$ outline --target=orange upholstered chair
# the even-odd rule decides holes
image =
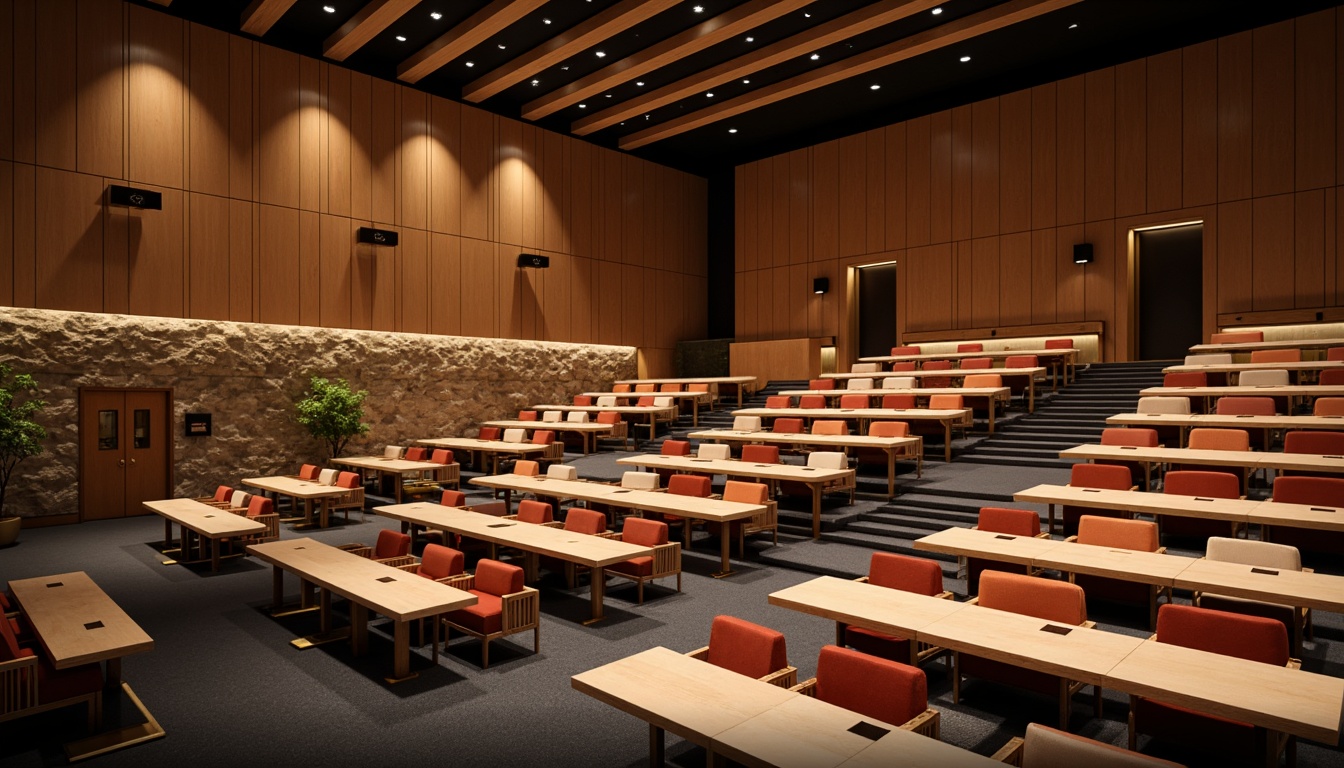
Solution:
[[[934,560],[875,551],[871,556],[869,574],[856,580],[886,588],[952,600],[955,596],[943,588],[942,568]],[[838,645],[846,645],[864,653],[890,660],[916,665],[931,659],[948,655],[948,650],[923,643],[837,622],[836,629],[836,641]]]
[[[914,361],[896,361],[891,364],[891,372],[902,372],[915,371],[917,368],[917,363]]]
[[[1005,368],[1029,368],[1040,367],[1039,358],[1035,355],[1016,355],[1005,358]]]
[[[811,434],[820,435],[844,435],[848,433],[848,424],[843,420],[817,420],[812,423]]]
[[[481,427],[478,431],[478,438],[484,440],[499,440],[502,433],[500,428],[496,427]]]
[[[1255,363],[1276,363],[1297,362],[1301,361],[1301,349],[1275,349],[1273,350],[1256,350],[1251,352],[1250,357],[1250,362]]]
[[[1344,508],[1344,478],[1334,477],[1282,476],[1274,480],[1272,501],[1293,504],[1299,504],[1336,509]],[[1262,526],[1262,539],[1292,546],[1304,551],[1321,552],[1336,555],[1344,553],[1344,533],[1282,526]]]
[[[401,569],[427,579],[446,583],[453,578],[464,573],[465,567],[465,555],[459,550],[436,544],[427,544],[423,550],[420,562],[403,566]]]
[[[711,478],[707,476],[683,474],[672,474],[667,480],[666,490],[669,494],[706,498],[712,496],[712,489]],[[682,543],[684,548],[689,548],[693,519],[667,514],[661,514],[654,512],[646,512],[645,517],[662,520],[671,525],[681,525],[683,530]]]
[[[951,386],[951,377],[935,376],[933,377],[923,377],[922,386],[926,388],[945,388]],[[923,371],[934,371],[949,370],[953,367],[951,361],[947,360],[931,360],[923,362]]]
[[[787,688],[797,683],[797,669],[788,664],[785,636],[779,632],[735,617],[721,615],[715,617],[712,624],[709,644],[686,655],[743,675]]]
[[[621,534],[613,538],[632,544],[651,548],[654,555],[638,557],[607,566],[606,574],[635,581],[637,585],[637,602],[642,605],[645,581],[676,575],[677,591],[681,592],[681,544],[668,541],[668,526],[664,522],[634,517],[625,517]]]
[[[1062,338],[1060,339],[1050,339],[1045,341],[1044,346],[1045,349],[1069,349],[1074,348],[1075,341],[1071,338]]]
[[[963,370],[980,369],[989,369],[993,367],[991,358],[985,357],[983,358],[968,358],[960,360],[959,369]]]
[[[1249,431],[1240,429],[1212,428],[1195,428],[1190,430],[1187,441],[1187,447],[1191,449],[1237,451],[1250,451]],[[1236,472],[1241,479],[1243,491],[1250,471],[1248,467],[1238,470],[1234,467],[1228,467],[1224,471]],[[1191,469],[1205,469],[1205,467],[1192,465]],[[1188,469],[1184,466],[1178,466],[1174,469]]]
[[[21,647],[12,623],[0,614],[0,691],[4,692],[0,717],[4,720],[77,705],[86,705],[88,729],[94,730],[102,718],[102,695],[104,680],[101,666],[96,662],[58,670],[43,650]]]
[[[792,397],[783,395],[767,396],[764,407],[773,409],[786,408],[792,407]]]
[[[741,461],[748,462],[766,464],[776,464],[780,463],[780,451],[778,446],[772,445],[743,445],[741,453]]]
[[[318,465],[304,464],[301,467],[298,477],[303,480],[314,481],[318,479],[320,472]]]
[[[1274,398],[1270,397],[1242,396],[1219,397],[1216,407],[1216,413],[1220,415],[1253,415],[1272,416],[1277,414]]]
[[[427,448],[417,446],[407,447],[403,458],[408,461],[427,461],[429,453]]]
[[[1210,498],[1235,499],[1240,497],[1240,478],[1236,474],[1220,471],[1190,470],[1175,470],[1167,472],[1164,478],[1163,491],[1169,494]],[[1199,537],[1236,535],[1241,525],[1237,523],[1172,515],[1157,515],[1157,521],[1162,534]]]
[[[537,410],[520,410],[518,414],[518,421],[537,421],[539,417]]]
[[[1313,415],[1318,416],[1344,416],[1344,397],[1325,397],[1316,399],[1313,405]]]
[[[963,343],[958,344],[956,349],[957,353],[983,352],[983,343],[975,342]]]
[[[335,486],[347,489],[345,494],[334,499],[329,506],[330,511],[337,512],[342,512],[348,521],[351,509],[363,513],[365,502],[365,491],[360,473],[341,471],[336,478]]]
[[[1270,735],[1263,728],[1132,695],[1129,722],[1129,748],[1135,749],[1138,735],[1148,735],[1160,740],[1185,743],[1208,752],[1214,765],[1245,764],[1249,760],[1259,760],[1270,751],[1267,739],[1278,738],[1273,750],[1274,756],[1288,746],[1292,765],[1292,741],[1279,734]],[[1158,613],[1155,641],[1277,666],[1296,668],[1300,664],[1290,657],[1287,630],[1279,621],[1183,605],[1164,605]]]
[[[659,388],[659,391],[664,392],[682,392],[682,385],[679,383],[662,383]]]
[[[660,455],[667,456],[691,456],[691,446],[689,441],[668,439],[663,441],[660,448]]]
[[[411,543],[411,537],[407,534],[387,529],[383,529],[379,531],[374,547],[360,544],[348,544],[338,547],[352,553],[387,565],[396,566],[407,565],[415,562],[415,558],[410,555]]]
[[[573,405],[578,406],[590,406],[594,405],[594,399],[592,396],[584,395],[575,395],[572,400]]]
[[[539,652],[539,592],[524,585],[524,570],[520,567],[490,559],[480,559],[473,575],[458,578],[454,583],[457,588],[466,590],[477,597],[477,604],[443,615],[444,648],[448,645],[450,631],[455,630],[482,640],[482,668],[489,668],[489,642],[514,633],[532,630],[534,635],[534,653]]]
[[[631,384],[625,383],[618,383],[613,385],[612,391],[616,393],[629,393],[633,390]]]
[[[234,493],[234,488],[226,485],[219,485],[212,496],[200,497],[196,498],[195,501],[213,506],[224,508],[231,506],[232,497]],[[316,480],[317,477],[315,473],[312,478],[304,478],[300,475],[301,479]],[[315,470],[319,469],[313,465],[304,465],[304,468],[311,467]]]
[[[964,377],[963,384],[963,388],[990,388],[1003,386],[1003,380],[1001,375],[997,374],[974,374]]]
[[[635,385],[634,391],[637,393],[655,392],[657,388],[657,385],[652,383],[639,383]]]
[[[840,396],[839,407],[846,409],[865,409],[869,407],[870,400],[868,395],[854,394],[848,394]]]
[[[882,396],[882,409],[906,410],[915,408],[917,404],[917,399],[915,395],[911,394],[891,394]]]
[[[910,426],[908,422],[900,421],[874,421],[869,424],[868,437],[910,437]],[[853,453],[857,464],[885,466],[888,460],[888,455],[886,451],[874,448],[859,448]],[[922,471],[922,450],[917,452],[913,450],[903,455],[916,458]]]
[[[822,395],[804,395],[799,398],[798,407],[804,409],[823,409],[827,407],[826,398]]]
[[[1161,444],[1157,429],[1146,428],[1104,428],[1101,437],[1101,445],[1114,446],[1157,447]],[[1146,482],[1145,466],[1138,462],[1112,462],[1129,468],[1131,472],[1131,479],[1134,484],[1147,490],[1146,486],[1142,485]]]
[[[808,390],[832,390],[836,388],[836,381],[833,379],[811,379],[808,383]]]
[[[279,525],[279,515],[275,511],[273,499],[257,495],[253,495],[249,500],[248,506],[242,510],[231,509],[230,511],[260,523],[266,526],[266,530],[262,532],[238,539],[236,543],[261,543],[278,540],[280,536]]]
[[[721,500],[765,506],[765,510],[743,520],[730,521],[729,526],[729,536],[737,540],[739,556],[745,556],[745,537],[755,533],[768,532],[772,534],[774,544],[778,544],[778,512],[777,503],[771,499],[771,489],[767,484],[753,481],[740,481],[729,478],[725,484]],[[707,521],[706,528],[711,534],[722,535],[722,524]]]
[[[1210,344],[1246,343],[1263,342],[1263,331],[1240,331],[1238,332],[1224,332],[1211,334],[1210,339]]]
[[[796,691],[865,717],[933,738],[938,740],[940,720],[938,711],[927,708],[927,682],[925,674],[916,667],[872,656],[845,648],[827,645],[822,648],[818,660],[816,676],[793,687]]]
[[[1173,372],[1164,374],[1162,387],[1204,387],[1208,385],[1208,377],[1206,373],[1201,371],[1193,372]]]
[[[1138,490],[1132,481],[1129,467],[1115,464],[1075,464],[1071,470],[1069,486],[1073,487],[1109,490]],[[1131,512],[1064,505],[1062,509],[1062,522],[1065,535],[1072,535],[1077,533],[1078,520],[1083,514],[1125,518],[1133,517]]]
[[[1112,549],[1164,553],[1166,548],[1160,546],[1158,523],[1147,521],[1085,515],[1080,518],[1078,534],[1067,540]],[[1069,580],[1082,587],[1089,598],[1117,603],[1146,606],[1149,611],[1150,626],[1156,622],[1157,600],[1160,593],[1165,593],[1171,603],[1171,590],[1152,585],[1084,574],[1071,574]]]
[[[913,345],[908,345],[906,346],[898,346],[891,348],[890,353],[891,356],[914,355],[922,354],[921,347]]]
[[[514,464],[512,470],[512,474],[531,477],[535,477],[539,475],[540,470],[538,462],[531,460],[517,460]]]
[[[963,396],[958,394],[936,394],[929,397],[929,409],[934,410],[953,410],[965,408]]]
[[[448,449],[433,449],[431,456],[431,461],[438,464],[451,465],[455,463],[454,459],[454,455],[452,451]]]
[[[973,600],[983,607],[1020,614],[1067,626],[1093,627],[1095,623],[1088,621],[1084,590],[1074,584],[1018,574],[995,571],[987,571],[981,575],[980,594]],[[976,656],[954,652],[953,701],[960,703],[963,676],[992,680],[1058,698],[1060,728],[1067,729],[1071,697],[1085,685],[1059,677]],[[1096,714],[1100,715],[1101,698],[1099,687],[1095,690],[1094,703]]]
[[[804,432],[804,420],[800,418],[776,418],[773,423],[770,431],[774,433],[791,434],[800,434]]]
[[[544,525],[554,523],[552,504],[532,499],[524,499],[519,502],[517,513],[507,517],[526,523],[537,525]]]
[[[1040,517],[1037,512],[1030,510],[996,507],[980,507],[975,529],[993,533],[1030,538],[1048,538],[1049,534],[1042,534]],[[980,577],[985,571],[1002,571],[1029,575],[1037,572],[1027,566],[1007,563],[999,561],[968,557],[966,561],[967,583],[967,595],[973,597],[978,594]]]

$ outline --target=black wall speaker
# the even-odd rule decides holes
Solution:
[[[549,257],[542,255],[521,253],[518,257],[517,265],[521,268],[548,268],[550,261]]]
[[[398,233],[394,231],[380,229],[369,227],[359,227],[357,234],[357,241],[360,243],[369,244],[377,246],[388,246],[390,247],[398,245]]]
[[[825,277],[819,277],[813,279],[813,288],[814,294],[820,295],[825,294],[829,291],[829,278]]]
[[[1093,247],[1091,243],[1074,244],[1073,251],[1074,262],[1077,264],[1085,264],[1093,262]]]
[[[162,194],[154,191],[118,185],[109,185],[109,200],[112,205],[141,209],[156,210],[162,210]]]

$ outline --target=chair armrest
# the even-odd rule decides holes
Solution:
[[[1019,737],[1015,737],[1011,739],[995,753],[991,757],[991,759],[1008,765],[1021,766],[1023,755],[1024,739]]]
[[[862,576],[857,578],[853,580],[859,583],[869,583],[869,576]]]
[[[356,555],[367,558],[371,558],[373,551],[372,547],[366,545],[356,544],[345,544],[337,547],[338,549],[349,552]]]
[[[1167,546],[1160,546],[1158,549],[1154,550],[1155,553],[1162,554],[1167,554]]]
[[[681,571],[681,542],[670,542],[666,544],[655,546],[653,558],[654,562],[653,570],[654,574],[677,572]]]
[[[1301,570],[1302,573],[1314,573],[1314,569],[1306,567],[1303,567]]]
[[[1296,670],[1300,670],[1302,663],[1300,659],[1290,658],[1285,666],[1289,669]]]
[[[806,696],[815,697],[815,691],[817,680],[815,676],[795,685],[789,688],[790,691],[800,693]]]
[[[979,600],[978,595],[966,601],[965,605],[977,605]]]
[[[395,566],[397,569],[412,574],[417,574],[420,567],[419,561],[407,564]]]
[[[940,715],[938,711],[933,709],[926,709],[925,711],[903,724],[899,726],[900,729],[917,733],[934,738],[938,731],[940,720]]]
[[[619,540],[620,534],[617,532],[608,530],[593,535],[597,537],[606,539]]]
[[[1138,486],[1136,485],[1132,485],[1129,490],[1132,491],[1136,491],[1138,490]]]
[[[560,529],[563,528],[563,522],[559,521],[553,521],[549,522],[540,524],[541,527],[544,527]]]
[[[685,655],[692,658],[703,661],[707,661],[709,646],[704,646],[704,647],[688,652]]]
[[[0,661],[0,676],[4,675],[13,671],[23,669],[29,667],[35,667],[38,663],[38,655],[33,655],[4,661]]]
[[[525,587],[521,591],[501,596],[502,624],[502,631],[508,631],[537,624],[539,620],[539,593],[535,588]]]
[[[1043,532],[1037,535],[1033,538],[1042,539],[1050,539],[1050,532]]]
[[[951,600],[955,601],[955,594],[950,591],[944,591],[934,596],[939,599]]]
[[[412,555],[406,555],[397,557],[383,559],[373,561],[395,568],[399,568],[402,566],[418,563],[417,559]]]
[[[458,589],[466,591],[474,588],[474,579],[475,577],[473,573],[463,573],[437,580],[439,582]]]
[[[1077,626],[1079,626],[1083,628],[1092,629],[1096,627],[1096,622],[1089,620],[1084,622]]]
[[[519,515],[515,514],[501,516],[501,520],[517,521]]]
[[[1076,543],[1078,539],[1078,535],[1075,535],[1064,538],[1065,543]]]
[[[787,666],[760,678],[761,681],[766,682],[779,687],[790,688],[797,683],[797,668],[792,666]]]

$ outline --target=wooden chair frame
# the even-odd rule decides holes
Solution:
[[[664,577],[676,575],[676,592],[681,592],[682,584],[681,542],[670,541],[666,544],[653,547],[653,566],[651,574],[647,576],[635,576],[608,568],[604,571],[606,576],[616,577],[637,582],[637,602],[642,605],[644,594],[644,583]],[[605,537],[619,541],[624,541],[620,532]]]
[[[347,490],[348,492],[331,500],[329,508],[330,513],[342,512],[348,522],[350,510],[358,510],[363,516],[365,505],[365,491],[363,485]]]
[[[634,447],[629,434],[629,426],[627,422],[623,420],[619,420],[614,423],[608,424],[612,428],[608,434],[594,433],[594,449],[601,441],[619,441],[623,450],[633,451]]]
[[[236,541],[243,544],[261,543],[279,540],[280,536],[280,515],[276,512],[249,518],[266,526],[265,532],[241,537],[229,541]],[[229,507],[226,511],[247,518],[247,509]]]
[[[925,662],[941,657],[950,669],[952,665],[950,649],[919,641],[912,638],[909,641],[910,656],[907,663],[912,666],[919,666]],[[848,647],[845,636],[848,624],[836,621],[836,645],[842,648]],[[935,598],[955,601],[956,597],[954,593],[946,590],[936,595]],[[869,576],[864,576],[854,579],[860,583],[869,583]]]
[[[793,666],[787,666],[759,678],[759,680],[782,688],[791,689],[797,685],[797,668]],[[703,661],[708,662],[709,645],[686,653],[686,656]]]
[[[539,592],[534,588],[524,586],[521,591],[501,596],[501,630],[494,633],[482,634],[453,622],[445,616],[441,619],[443,630],[443,646],[446,653],[449,640],[449,632],[453,629],[482,641],[482,669],[488,668],[489,658],[489,643],[502,637],[531,629],[534,636],[534,653],[539,653]],[[442,581],[450,586],[463,590],[474,589],[475,574],[463,574]],[[437,663],[437,646],[433,657]]]
[[[927,707],[923,712],[905,723],[898,726],[899,729],[909,731],[938,740],[940,739],[940,713],[936,710]],[[789,688],[789,690],[814,698],[817,680],[815,676]]]
[[[41,704],[38,677],[39,657],[35,655],[26,657],[0,662],[0,722],[80,704],[88,707],[87,720],[89,731],[95,730],[102,719],[102,688],[95,692],[52,702]]]
[[[374,547],[358,544],[347,544],[337,547],[340,549],[376,562],[396,568],[413,564],[418,564],[418,559],[413,555],[407,555],[382,559],[373,558]]]

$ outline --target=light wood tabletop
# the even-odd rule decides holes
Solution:
[[[767,599],[770,604],[826,619],[859,626],[889,635],[910,638],[930,624],[969,607],[966,603],[887,588],[867,583],[827,576],[822,576],[770,594]]]
[[[1178,448],[1186,445],[1186,429],[1200,427],[1255,429],[1296,429],[1333,431],[1344,430],[1344,416],[1285,416],[1194,414],[1154,414],[1124,413],[1107,417],[1108,425],[1151,427],[1172,426],[1181,428]]]
[[[872,739],[849,730],[862,722],[890,732],[897,730],[899,726],[859,714],[805,695],[796,695],[774,707],[718,734],[713,739],[713,752],[750,768],[828,768],[839,765],[872,745]],[[909,733],[912,738],[931,742],[936,740],[919,734]]]
[[[1170,554],[1139,551],[1073,542],[1059,542],[1057,546],[1041,553],[1035,560],[1035,566],[1067,573],[1083,574],[1165,587],[1172,586],[1177,576],[1189,566],[1193,558]]]
[[[940,768],[1003,768],[1004,764],[939,740],[920,736],[907,731],[895,730],[877,740],[853,758],[841,764],[841,768],[926,768],[931,765]]]
[[[332,464],[373,471],[379,479],[387,475],[393,478],[394,499],[399,503],[403,497],[404,477],[409,474],[431,475],[437,479],[452,482],[455,488],[458,477],[455,464],[451,465],[426,461],[417,461],[376,456],[348,457],[332,459]],[[450,478],[439,474],[451,468],[455,469]]]
[[[532,409],[539,411],[584,412],[592,414],[604,412],[613,412],[628,416],[644,416],[648,418],[649,439],[654,439],[658,422],[662,421],[671,424],[677,420],[679,413],[679,408],[675,403],[667,406],[647,406],[627,405],[605,406],[583,406],[560,404],[540,404],[532,406]],[[641,393],[642,396],[658,397],[658,393]]]
[[[687,435],[691,439],[732,444],[766,444],[796,446],[801,445],[832,447],[843,449],[873,449],[882,451],[887,455],[888,499],[895,496],[896,463],[898,459],[916,461],[917,478],[922,477],[923,449],[923,438],[919,436],[901,437],[876,437],[865,435],[816,435],[805,433],[784,433],[765,431],[748,431],[716,429],[692,432]]]
[[[595,391],[582,393],[587,396],[595,398],[604,397],[611,397],[619,401],[636,401],[645,397],[669,397],[680,402],[690,402],[693,420],[693,426],[698,426],[698,416],[701,403],[713,403],[714,397],[712,392],[694,392],[686,391],[664,392],[629,392]]]
[[[262,534],[266,533],[266,525],[256,520],[187,498],[177,498],[142,502],[145,508],[165,519],[165,554],[171,544],[173,523],[179,525],[183,531],[180,543],[181,560],[186,561],[191,549],[189,532],[210,542],[210,560],[213,572],[219,570],[221,559],[221,539]]]
[[[1344,474],[1344,456],[1256,451],[1234,451],[1203,449],[1090,445],[1081,445],[1060,451],[1060,458],[1099,461],[1129,461],[1147,464],[1193,464],[1217,466],[1243,467],[1248,469],[1295,470]]]
[[[323,484],[290,476],[271,476],[245,479],[241,481],[244,486],[255,488],[278,495],[288,496],[305,502],[305,525],[312,525],[312,509],[314,500],[319,503],[319,527],[324,528],[328,526],[331,501],[350,493],[351,489]]]
[[[773,419],[778,418],[858,420],[859,432],[866,432],[866,422],[877,420],[895,420],[911,422],[932,421],[940,423],[944,430],[945,462],[951,462],[952,432],[954,427],[969,427],[972,423],[972,409],[836,409],[768,408],[741,408],[732,412],[733,416],[754,416]]]
[[[607,434],[613,431],[613,425],[599,422],[571,422],[567,421],[551,422],[536,420],[523,421],[519,420],[492,420],[483,422],[483,426],[496,427],[503,429],[522,429],[528,432],[532,432],[540,430],[548,430],[560,433],[569,432],[580,435],[583,445],[583,452],[585,456],[591,453],[590,443],[595,443],[597,435]]]
[[[120,661],[123,657],[152,650],[155,643],[84,571],[9,581],[9,588],[55,669],[67,669],[89,663],[108,662],[109,686],[120,681]]]
[[[1080,349],[1074,348],[1046,349],[1000,350],[987,350],[975,352],[954,352],[907,354],[864,357],[858,358],[862,362],[876,362],[887,363],[910,360],[918,361],[935,360],[957,360],[971,358],[980,358],[1003,359],[1008,357],[1032,355],[1039,357],[1054,357],[1076,355],[1080,353]]]
[[[736,376],[698,377],[681,378],[633,379],[616,380],[615,384],[628,384],[634,386],[641,384],[709,384],[717,390],[717,385],[722,384],[735,385],[737,394],[737,404],[740,408],[744,401],[744,393],[757,390],[758,383],[758,376]]]
[[[500,455],[525,457],[534,454],[543,454],[549,450],[551,446],[522,442],[511,442],[473,438],[463,438],[448,437],[416,440],[417,444],[468,452],[474,457],[477,454],[490,457],[492,475],[498,472]]]
[[[1250,523],[1265,526],[1278,526],[1303,528],[1318,530],[1344,532],[1344,508],[1268,501],[1263,501],[1248,513],[1247,519]]]
[[[1245,371],[1266,370],[1308,371],[1321,370],[1344,367],[1344,361],[1338,361],[1316,360],[1317,361],[1241,363],[1207,364],[1181,364],[1164,367],[1162,373],[1177,372],[1214,372],[1237,373]]]
[[[965,557],[979,557],[1031,567],[1038,556],[1060,545],[1059,541],[1050,539],[1011,535],[967,528],[951,527],[914,540],[913,549]]]
[[[931,370],[860,372],[836,373],[824,373],[819,375],[823,379],[845,380],[855,378],[872,378],[879,379],[891,376],[906,376],[918,378],[934,377],[963,378],[967,376],[988,373],[999,374],[1008,377],[1030,377],[1034,379],[1043,378],[1048,369],[1042,366],[1029,367],[1007,368]]]
[[[1255,567],[1238,563],[1224,562],[1198,558],[1190,561],[1187,567],[1176,576],[1173,586],[1183,589],[1308,608],[1321,611],[1344,612],[1344,577],[1314,572]]]
[[[957,387],[848,389],[796,390],[783,390],[779,394],[789,396],[820,396],[836,402],[845,395],[859,395],[869,397],[881,397],[887,395],[911,395],[917,398],[926,398],[936,395],[958,395],[975,401],[984,400],[988,413],[988,418],[991,434],[994,428],[996,409],[1001,405],[1005,407],[1011,398],[1011,388],[1004,387]],[[1029,407],[1029,411],[1034,411],[1034,402]]]
[[[1319,349],[1337,346],[1344,346],[1344,339],[1336,338],[1330,338],[1316,339],[1285,340],[1250,342],[1211,343],[1194,345],[1189,348],[1190,353],[1194,354],[1282,349]]]
[[[1143,397],[1163,396],[1168,397],[1208,397],[1243,396],[1314,397],[1333,397],[1344,396],[1344,385],[1318,385],[1269,385],[1235,386],[1150,387],[1140,390],[1139,395]]]

